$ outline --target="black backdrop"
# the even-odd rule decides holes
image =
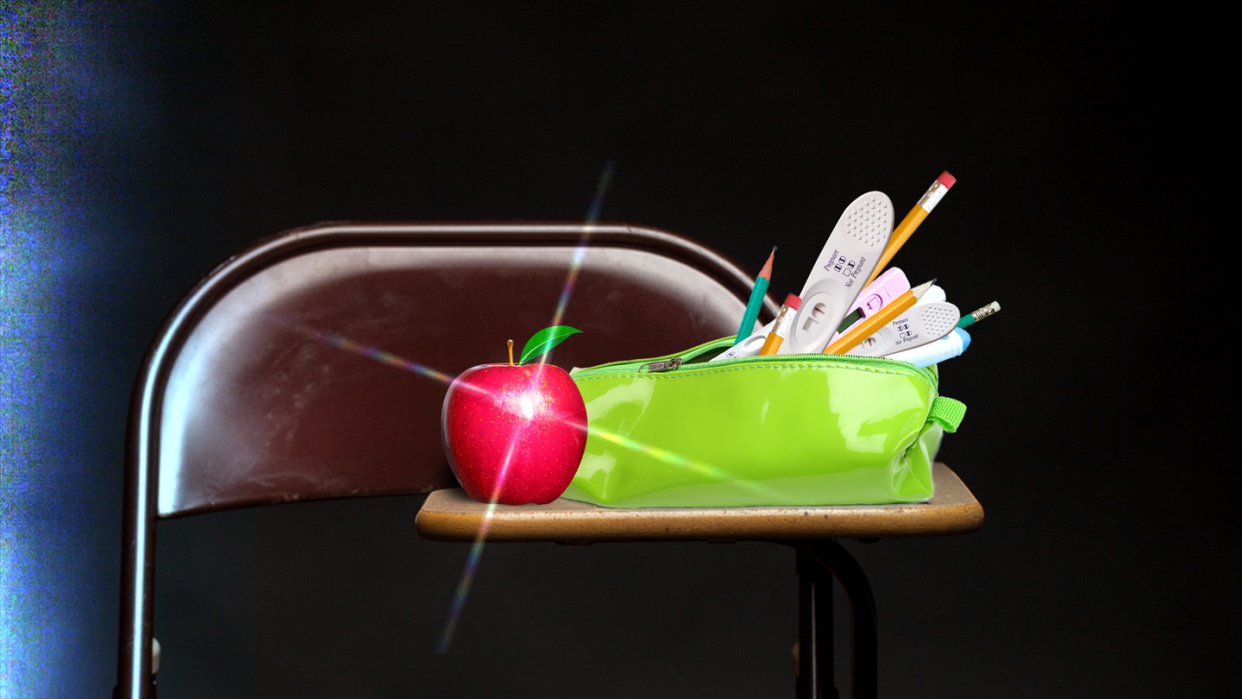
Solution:
[[[75,692],[103,697],[113,685],[124,409],[146,343],[177,299],[216,264],[265,235],[324,220],[582,220],[605,160],[618,163],[600,218],[667,229],[714,247],[754,274],[775,243],[774,296],[799,286],[841,209],[860,193],[879,188],[904,212],[945,168],[959,181],[897,259],[914,280],[935,277],[964,311],[998,299],[1005,310],[976,329],[969,353],[941,367],[945,391],[971,406],[965,424],[940,453],[985,504],[987,523],[973,536],[848,545],[869,573],[879,604],[883,696],[1226,696],[1240,688],[1230,663],[1239,607],[1227,564],[1237,558],[1229,509],[1236,487],[1225,428],[1200,386],[1228,380],[1227,360],[1211,351],[1228,329],[1204,324],[1214,291],[1192,302],[1195,278],[1210,278],[1219,187],[1234,181],[1205,170],[1220,121],[1184,77],[1216,62],[1163,40],[1180,30],[1122,8],[1078,3],[645,3],[441,4],[391,2],[132,5],[88,12],[98,84],[87,111],[97,135],[81,145],[85,189],[109,264],[78,291],[86,301],[78,337],[91,412],[77,478],[89,582],[75,603],[90,611],[77,633],[77,658],[61,660]],[[168,522],[160,527],[155,634],[165,646],[160,696],[750,696],[792,693],[790,647],[796,637],[793,555],[778,547],[685,545],[488,546],[450,655],[434,654],[467,547],[420,542],[412,526],[421,497],[283,506]]]

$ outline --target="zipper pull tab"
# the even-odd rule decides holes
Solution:
[[[646,372],[659,372],[678,369],[683,364],[684,360],[679,357],[672,359],[648,363],[645,368]]]

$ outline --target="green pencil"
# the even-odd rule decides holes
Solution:
[[[963,329],[999,311],[1000,307],[999,303],[994,301],[990,304],[965,316],[961,317],[956,327]]]
[[[763,303],[770,280],[771,270],[776,247],[774,246],[754,285],[738,334],[735,341],[735,345],[750,336],[753,332],[753,328]]]

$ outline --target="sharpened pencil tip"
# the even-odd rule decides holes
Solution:
[[[777,247],[774,246],[772,251],[760,272],[757,278],[770,278],[774,255]]]
[[[934,277],[933,279],[913,288],[912,290],[917,299],[921,299],[925,293],[929,290],[936,281]]]

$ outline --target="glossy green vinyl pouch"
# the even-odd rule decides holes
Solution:
[[[802,506],[920,502],[933,496],[931,465],[944,431],[955,431],[966,409],[959,401],[939,396],[937,370],[888,359],[824,355],[779,355],[706,362],[734,343],[727,337],[668,357],[613,363],[571,372],[587,406],[588,436],[583,460],[563,498],[612,507]]]

